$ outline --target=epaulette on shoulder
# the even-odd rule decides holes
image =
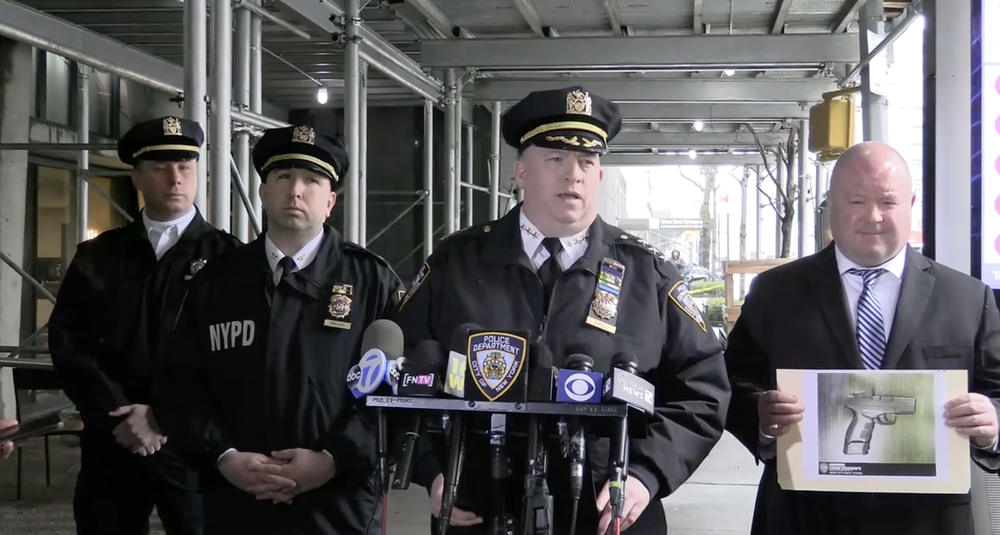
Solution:
[[[631,245],[643,249],[660,261],[664,263],[669,263],[669,258],[661,251],[652,245],[638,237],[624,232],[621,232],[616,238],[616,243]]]
[[[386,266],[391,268],[391,264],[381,256],[373,251],[358,244],[351,242],[345,241],[344,246],[345,250],[375,259],[378,262]]]
[[[457,230],[456,231],[445,235],[440,238],[441,242],[463,238],[471,238],[481,236],[489,233],[492,229],[491,223],[473,225]]]

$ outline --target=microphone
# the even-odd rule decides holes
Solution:
[[[441,372],[444,366],[447,352],[443,344],[433,340],[426,340],[415,347],[408,366],[401,375],[398,392],[400,396],[417,397],[433,397],[442,389]],[[408,488],[412,478],[415,450],[424,426],[423,411],[414,411],[413,415],[398,454],[393,456],[396,460],[396,468],[391,486],[395,490],[404,490]]]
[[[655,390],[651,383],[637,375],[638,360],[633,353],[618,352],[612,359],[612,367],[604,381],[603,388],[603,401],[609,403],[626,404],[632,408],[648,414],[654,414],[655,410],[654,404]]]
[[[388,385],[390,391],[398,382],[398,362],[391,363],[403,354],[404,340],[402,329],[392,320],[380,319],[372,323],[365,331],[362,341],[363,354],[358,364],[351,367],[347,375],[347,385],[356,399],[374,393],[384,385]],[[376,409],[377,430],[376,435],[377,447],[376,487],[384,493],[388,491],[388,476],[387,433],[385,416],[380,407]]]
[[[452,512],[457,496],[457,492],[465,451],[465,426],[462,412],[457,412],[452,418],[449,457],[444,480],[441,509],[439,513],[437,535],[445,535],[450,522]],[[448,359],[448,368],[444,390],[448,394],[464,400],[464,391],[467,357],[469,331],[482,330],[479,325],[467,323],[457,327],[451,338]]]
[[[624,502],[624,483],[627,472],[627,458],[629,445],[628,424],[627,417],[622,417],[613,429],[609,452],[609,466],[610,470],[609,487],[610,503],[612,507],[612,517],[615,523],[615,532],[619,534]],[[638,363],[637,357],[633,353],[619,352],[613,356],[610,376],[604,384],[605,399],[632,404],[631,400],[646,400],[646,392],[640,390],[640,382],[648,384],[636,375]],[[649,405],[652,409],[652,388],[650,384]]]
[[[557,397],[557,401],[573,403],[600,403],[598,386],[601,382],[601,375],[592,371],[594,362],[592,357],[577,353],[569,356],[564,363],[567,369],[559,370]],[[570,468],[570,497],[572,501],[571,524],[569,533],[575,533],[579,504],[583,487],[584,465],[586,454],[586,443],[584,429],[578,416],[569,417],[568,446],[568,453]]]

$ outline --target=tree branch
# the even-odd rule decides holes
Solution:
[[[683,178],[698,188],[699,190],[704,191],[704,183],[688,176],[683,172],[683,167],[678,165],[678,169],[681,176]]]

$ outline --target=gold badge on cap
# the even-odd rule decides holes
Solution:
[[[162,122],[163,135],[167,136],[178,135],[182,135],[182,126],[180,120],[175,117],[165,117]]]
[[[292,138],[292,142],[301,143],[312,145],[315,143],[315,132],[313,128],[306,126],[297,126],[293,129]]]
[[[351,328],[351,321],[353,285],[333,285],[330,301],[327,310],[327,315],[324,321],[324,326],[329,327],[333,327],[347,330]]]
[[[566,114],[570,114],[592,116],[592,100],[589,94],[580,90],[574,90],[567,94],[566,101]]]
[[[619,301],[625,269],[624,265],[616,260],[609,258],[603,258],[601,267],[586,324],[612,334],[616,334]]]
[[[189,280],[193,278],[197,273],[205,267],[207,263],[207,259],[198,259],[190,263],[189,269],[189,273],[185,276],[185,280]]]

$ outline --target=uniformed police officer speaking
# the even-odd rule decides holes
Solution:
[[[170,329],[190,280],[202,267],[242,244],[233,236],[209,226],[194,206],[198,160],[205,133],[197,123],[169,116],[137,124],[119,140],[120,161],[133,166],[132,181],[146,205],[135,222],[80,244],[63,281],[49,322],[49,344],[55,370],[82,416],[81,465],[73,504],[78,534],[148,534],[149,517],[155,505],[167,535],[201,534],[201,504],[196,473],[183,467],[149,407],[157,400],[154,366],[166,357],[162,350],[163,334]]]
[[[238,252],[208,268],[188,296],[170,344],[176,358],[164,372],[164,381],[174,394],[163,409],[165,430],[196,446],[199,464],[217,467],[206,495],[206,534],[331,535],[362,535],[375,505],[372,481],[375,463],[374,428],[344,384],[350,367],[359,361],[363,332],[373,321],[384,318],[397,307],[403,286],[385,260],[360,246],[345,241],[336,230],[324,224],[336,202],[335,184],[349,167],[344,145],[303,125],[266,131],[253,149],[253,161],[262,179],[260,195],[268,220],[267,232]],[[376,515],[372,530],[378,533],[380,515]]]
[[[524,192],[524,201],[499,220],[465,229],[444,239],[422,268],[396,316],[409,345],[431,338],[447,344],[454,329],[466,322],[497,330],[522,329],[543,335],[558,367],[569,352],[583,352],[595,360],[594,371],[606,372],[616,351],[633,352],[639,359],[638,371],[656,387],[657,416],[649,427],[649,439],[631,441],[622,528],[636,535],[660,535],[666,532],[665,517],[657,501],[675,491],[705,458],[721,436],[730,393],[720,345],[691,300],[681,276],[664,255],[646,243],[603,221],[597,214],[601,170],[600,157],[622,125],[617,106],[577,86],[567,89],[532,93],[504,114],[502,128],[505,141],[519,150],[514,177]],[[603,535],[611,521],[608,487],[608,439],[600,439],[588,445],[592,492],[584,491],[577,525]],[[449,533],[484,533],[482,518],[490,503],[477,484],[489,476],[487,463],[477,465],[466,462],[460,482],[459,503],[471,503],[471,510],[454,510],[451,525],[475,527],[449,529]],[[555,534],[566,534],[570,524],[569,472],[562,457],[550,457],[548,483],[555,501]],[[440,512],[443,477],[434,455],[424,455],[415,473],[415,482],[431,489],[432,514]],[[506,504],[521,504],[523,459],[512,458]],[[617,297],[597,288],[610,269],[622,276]],[[486,458],[486,441],[468,440],[466,459]]]

